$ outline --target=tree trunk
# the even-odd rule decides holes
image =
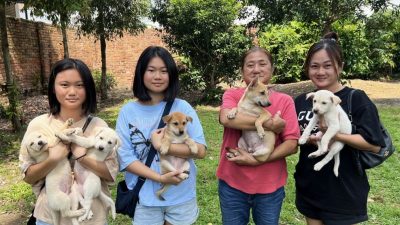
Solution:
[[[12,74],[11,67],[9,51],[9,47],[7,34],[7,30],[5,10],[5,3],[4,1],[0,3],[0,24],[1,38],[3,57],[4,61],[6,78],[7,92],[7,96],[9,101],[9,105],[8,112],[11,113],[11,120],[13,127],[15,131],[20,132],[22,129],[20,117],[18,110],[19,101],[18,96],[19,96],[17,88]]]
[[[60,19],[61,28],[63,40],[64,56],[64,58],[69,58],[68,42],[67,35],[68,20],[68,16],[64,15],[60,15],[61,18]]]
[[[102,68],[101,69],[101,81],[100,88],[101,100],[105,100],[107,99],[107,95],[106,72],[106,41],[104,35],[100,35],[101,53]]]

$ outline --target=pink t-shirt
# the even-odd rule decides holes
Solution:
[[[287,176],[288,176],[287,171],[286,160],[282,159],[272,162],[264,163],[258,166],[241,166],[227,160],[226,157],[226,147],[234,148],[238,146],[238,141],[241,135],[241,131],[239,130],[224,127],[223,141],[221,148],[220,161],[216,174],[218,178],[224,181],[234,188],[249,194],[263,193],[261,194],[271,193],[275,191],[286,184]],[[285,94],[273,91],[270,94],[269,98],[271,105],[266,109],[273,115],[280,111],[281,111],[281,116],[286,122],[286,126],[283,132],[276,136],[276,140],[275,147],[287,140],[298,140],[300,133],[295,108],[293,99],[289,96]],[[221,109],[230,109],[236,107],[242,95],[244,94],[245,88],[233,88],[226,91],[223,96]]]

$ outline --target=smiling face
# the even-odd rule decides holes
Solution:
[[[155,57],[150,60],[145,72],[143,79],[145,87],[148,89],[148,93],[151,95],[156,95],[163,94],[166,90],[168,88],[169,82],[169,76],[167,68],[163,60],[159,57]]]
[[[61,111],[64,110],[82,110],[82,106],[86,99],[86,93],[84,83],[79,73],[76,69],[68,69],[58,73],[55,79],[54,89],[57,101],[60,103],[60,107]]]
[[[308,66],[308,75],[310,79],[318,89],[322,89],[329,90],[334,92],[340,87],[339,76],[342,70],[342,66],[339,66],[336,62],[331,59],[325,49],[322,49],[314,53],[315,54],[311,58],[310,62]]]
[[[245,57],[242,69],[242,74],[244,82],[245,80],[246,85],[250,84],[251,81],[258,76],[259,77],[259,81],[265,84],[269,83],[272,76],[273,71],[273,67],[266,53],[262,51],[258,50],[259,51],[255,51],[251,52]]]

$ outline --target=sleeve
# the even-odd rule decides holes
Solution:
[[[300,133],[295,106],[293,99],[289,96],[285,95],[284,102],[282,98],[281,104],[283,104],[283,106],[281,110],[281,117],[286,121],[286,125],[284,130],[285,131],[281,132],[280,137],[283,141],[288,140],[295,140],[299,139]]]
[[[364,91],[358,90],[353,93],[352,106],[353,110],[352,114],[353,122],[356,127],[356,133],[360,134],[365,140],[371,144],[381,146],[385,146],[384,139],[382,132],[381,125],[377,108],[373,103],[368,97]]]
[[[188,133],[191,138],[197,143],[201,144],[207,147],[203,130],[200,120],[196,112],[192,106],[188,103],[185,100],[184,102],[186,109],[186,114],[191,117],[192,117],[193,121],[191,121],[193,122],[188,124]]]
[[[117,152],[119,164],[119,169],[121,172],[125,171],[126,167],[132,163],[137,160],[139,160],[134,153],[131,142],[130,138],[130,134],[129,123],[127,119],[126,107],[123,107],[120,111],[116,123],[116,131],[121,141],[121,146],[119,147]]]
[[[240,89],[228,89],[223,95],[221,109],[231,109],[237,107],[239,101],[241,96],[239,93]],[[244,89],[243,91],[242,95],[244,93]]]

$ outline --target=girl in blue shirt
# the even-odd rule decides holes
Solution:
[[[118,151],[120,170],[125,172],[125,179],[129,189],[133,189],[139,176],[146,177],[145,182],[139,193],[139,201],[136,207],[134,218],[134,225],[163,224],[186,225],[193,224],[197,219],[199,212],[196,199],[196,168],[193,158],[204,158],[206,154],[206,145],[202,127],[195,111],[187,101],[176,98],[179,91],[179,84],[177,67],[171,55],[166,49],[156,46],[150,46],[144,50],[139,58],[136,68],[133,86],[133,93],[137,100],[126,104],[120,110],[116,125],[116,130],[122,140],[122,144]],[[187,125],[188,134],[197,144],[199,150],[197,154],[192,154],[186,144],[172,144],[168,154],[188,159],[190,164],[190,174],[188,179],[182,181],[176,176],[183,171],[170,172],[165,174],[160,174],[159,153],[155,156],[150,168],[145,165],[145,161],[149,152],[151,143],[158,152],[165,131],[157,128],[167,101],[174,101],[170,112],[179,111],[193,118],[193,122]],[[163,195],[164,201],[158,199],[155,193],[164,184],[173,184]]]

